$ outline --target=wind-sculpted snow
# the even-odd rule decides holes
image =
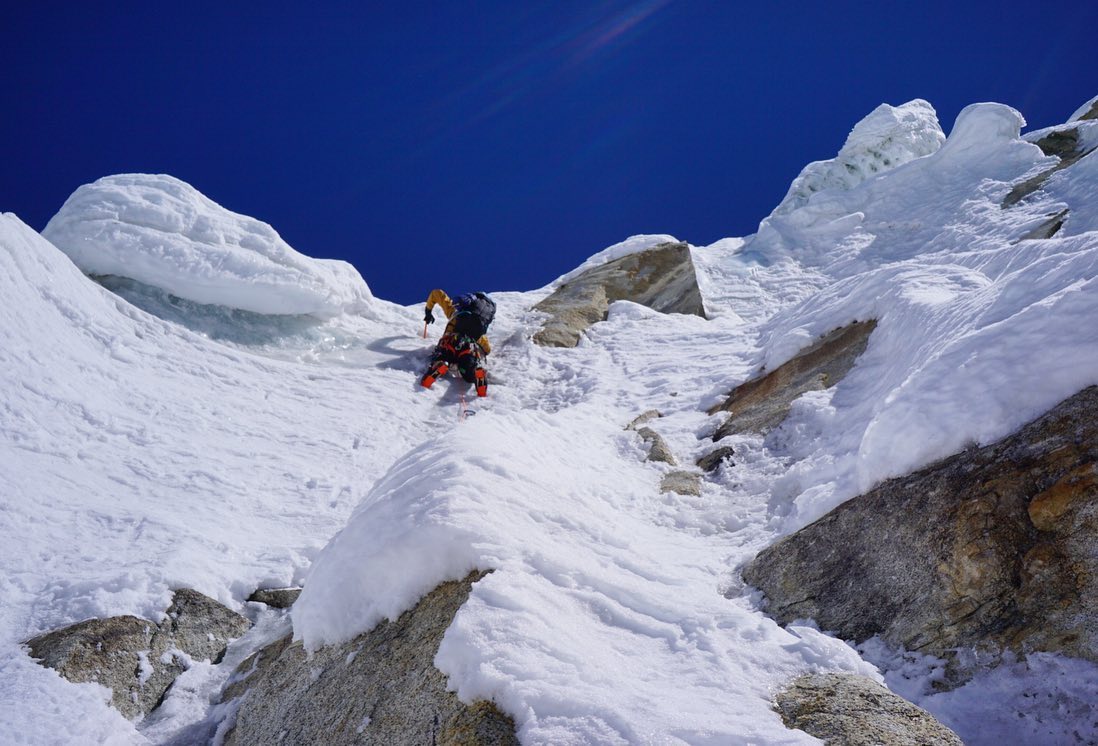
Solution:
[[[857,124],[850,133],[844,145],[835,158],[808,164],[793,182],[784,198],[772,214],[783,215],[803,206],[818,192],[847,190],[876,175],[936,151],[945,139],[932,106],[924,100],[916,99],[898,107],[882,104]]]
[[[1057,187],[1007,211],[999,206],[1011,183],[1055,161],[1017,137],[1023,118],[1015,111],[999,104],[975,104],[962,111],[947,143],[937,153],[897,168],[846,192],[824,195],[786,216],[770,217],[740,256],[789,257],[757,273],[792,272],[807,263],[806,280],[817,289],[809,298],[780,310],[760,328],[763,366],[772,370],[819,336],[855,320],[877,319],[879,324],[860,363],[840,386],[801,398],[785,427],[769,440],[798,461],[774,487],[789,500],[788,529],[795,529],[884,478],[903,474],[973,443],[985,444],[1002,437],[1087,385],[1098,383],[1098,330],[1082,319],[1098,318],[1098,237],[1093,232],[1044,240],[1020,240],[1036,225],[1061,209],[1093,215],[1093,201],[1084,194],[1095,182],[1086,160],[1058,174]]]
[[[293,613],[295,633],[310,648],[347,640],[385,618],[394,619],[437,584],[477,568],[495,570],[478,583],[447,634],[435,661],[463,700],[492,699],[514,716],[524,743],[732,742],[739,738],[770,740],[783,732],[769,704],[772,691],[794,672],[816,668],[871,672],[841,644],[809,629],[782,629],[755,615],[743,601],[729,601],[715,591],[724,560],[713,539],[660,520],[667,504],[654,488],[652,471],[638,459],[624,458],[635,436],[607,418],[604,407],[583,404],[564,416],[530,412],[472,418],[451,435],[430,441],[395,465],[355,512],[349,524],[316,559]]]
[[[293,250],[269,224],[227,210],[182,181],[166,175],[129,174],[106,177],[77,189],[43,231],[43,235],[66,253],[86,274],[128,277],[198,303],[224,306],[265,314],[332,316],[345,311],[363,313],[370,307],[372,295],[354,267],[342,261],[312,259]]]

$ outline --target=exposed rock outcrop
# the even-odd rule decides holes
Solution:
[[[1078,115],[1077,119],[1080,121],[1093,120],[1098,120],[1098,98],[1095,98],[1091,104],[1089,110]]]
[[[704,471],[709,472],[715,471],[719,466],[734,455],[734,449],[730,446],[721,446],[707,453],[695,461],[696,465]]]
[[[702,492],[700,475],[695,473],[681,470],[677,470],[666,473],[661,480],[660,487],[660,492],[673,492],[681,495],[700,496]]]
[[[649,410],[640,415],[630,422],[625,429],[634,431],[638,434],[648,447],[647,461],[653,461],[665,463],[675,466],[677,462],[664,438],[651,428],[646,426],[647,423],[663,416],[658,410]]]
[[[206,596],[189,589],[180,589],[175,592],[165,620],[159,624],[132,615],[88,620],[35,637],[27,642],[32,656],[74,682],[97,682],[112,690],[111,704],[129,719],[145,715],[157,706],[177,676],[187,668],[187,659],[220,661],[229,641],[243,634],[250,625],[249,621]]]
[[[965,663],[958,650],[1053,651],[1098,662],[1098,387],[1088,387],[999,443],[962,452],[906,477],[891,480],[841,506],[809,526],[766,549],[744,570],[745,580],[766,592],[769,613],[781,622],[810,618],[846,639],[861,641],[877,634],[891,644],[950,658],[959,681],[965,676]]]
[[[703,302],[689,248],[686,243],[665,243],[642,252],[631,254],[591,269],[562,285],[549,296],[536,305],[535,309],[550,315],[543,328],[533,338],[536,343],[544,346],[575,347],[587,327],[606,319],[610,303],[622,300],[628,300],[665,313],[692,314],[705,317]]]
[[[247,601],[263,603],[272,608],[280,608],[278,609],[290,608],[296,601],[302,589],[298,587],[290,588],[258,589],[249,596]]]
[[[1047,215],[1047,219],[1042,223],[1022,236],[1019,240],[1041,240],[1053,237],[1063,226],[1069,212],[1066,208],[1055,213],[1051,213]]]
[[[223,692],[223,701],[244,695],[233,727],[225,742],[228,746],[261,743],[388,744],[517,744],[513,722],[488,701],[466,705],[446,689],[445,677],[432,664],[443,635],[481,573],[472,573],[461,581],[443,583],[395,621],[383,623],[347,643],[325,647],[310,656],[287,635],[240,664],[235,682]]]
[[[1057,172],[1073,165],[1095,149],[1086,147],[1079,141],[1078,127],[1070,127],[1056,130],[1033,142],[1048,156],[1055,156],[1060,159],[1058,164],[1038,174],[1015,185],[1004,199],[1001,206],[1005,208],[1010,208],[1040,189],[1051,176]]]
[[[659,434],[649,427],[643,427],[636,430],[637,433],[648,446],[648,451],[647,460],[665,463],[672,465],[678,465],[665,440]]]
[[[924,710],[908,702],[872,680],[860,675],[828,673],[802,676],[778,696],[776,708],[787,727],[802,730],[832,746],[878,746],[883,743],[892,746],[962,746],[962,740]]]
[[[714,434],[714,441],[740,432],[755,432],[764,434],[781,423],[788,414],[793,401],[806,392],[833,387],[850,371],[867,346],[869,337],[877,325],[875,320],[850,323],[829,333],[785,363],[766,374],[743,383],[731,392],[726,401],[710,409],[709,414],[725,411],[731,414]]]

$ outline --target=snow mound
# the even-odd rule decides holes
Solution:
[[[184,182],[168,175],[127,174],[105,177],[76,189],[41,234],[67,254],[86,274],[124,276],[198,303],[226,306],[262,314],[334,316],[344,312],[364,313],[372,301],[371,291],[353,266],[343,261],[311,259],[293,250],[268,223],[229,211]]]
[[[786,214],[806,204],[814,193],[830,190],[848,190],[875,175],[936,151],[945,139],[932,106],[924,100],[916,99],[898,107],[882,104],[857,124],[850,133],[844,145],[835,158],[811,163],[804,168],[772,215]]]
[[[1026,123],[1021,113],[1009,106],[997,103],[975,103],[967,106],[959,113],[948,139],[942,147],[943,157],[974,149],[992,150],[1003,141],[1017,140],[1020,136],[1020,130]]]

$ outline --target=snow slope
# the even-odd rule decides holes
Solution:
[[[228,673],[198,665],[159,715],[131,725],[109,708],[97,686],[71,684],[29,660],[18,643],[40,631],[93,615],[161,613],[174,586],[189,586],[254,615],[242,600],[257,586],[307,581],[292,615],[294,634],[311,647],[345,639],[405,610],[439,581],[490,568],[448,631],[436,662],[462,698],[489,697],[515,718],[525,743],[812,743],[808,735],[783,728],[770,698],[794,674],[817,669],[877,673],[853,649],[805,625],[782,629],[762,614],[737,572],[758,550],[876,482],[974,443],[994,440],[1098,378],[1098,290],[1094,154],[1054,176],[1045,189],[1006,211],[998,205],[1013,184],[1055,163],[1018,135],[1022,117],[1007,106],[980,103],[963,111],[944,146],[890,161],[856,181],[819,181],[810,198],[766,218],[756,235],[693,250],[711,322],[619,302],[575,349],[542,349],[529,342],[539,316],[528,309],[547,292],[497,293],[491,393],[464,422],[458,419],[465,384],[447,381],[426,392],[413,385],[433,341],[420,338],[420,308],[398,308],[323,274],[313,260],[275,259],[305,272],[308,302],[300,304],[291,274],[223,225],[219,240],[197,240],[183,227],[205,197],[167,177],[109,177],[107,219],[74,195],[46,235],[83,236],[114,264],[97,269],[68,246],[84,271],[121,275],[134,266],[155,268],[115,287],[141,309],[91,281],[61,251],[9,214],[0,217],[0,466],[5,486],[0,525],[0,726],[26,743],[162,743],[198,720],[225,717],[204,701]],[[666,415],[653,424],[683,464],[706,452],[714,425],[702,410],[764,365],[772,368],[833,327],[872,316],[880,322],[861,361],[837,387],[801,397],[786,424],[766,438],[733,436],[736,455],[695,498],[658,492],[666,465],[643,462],[644,448],[624,424],[651,407]],[[1065,681],[1098,681],[1098,667],[1076,661],[1020,662],[946,697],[925,686],[936,665],[889,651],[862,651],[885,668],[888,682],[940,715],[972,743],[992,742],[1033,705],[1029,693],[1049,694],[1031,743],[1065,743],[1073,729],[1096,737],[1093,718]],[[939,142],[940,129],[922,101],[884,111],[910,144]],[[1070,210],[1062,235],[1046,240],[1023,239],[1048,213]],[[591,259],[598,263],[669,236],[632,238]],[[854,132],[887,132],[881,108]],[[156,204],[155,232],[122,215],[142,214]],[[980,729],[960,719],[973,702],[983,702]],[[264,297],[241,316],[239,297]],[[210,295],[187,295],[204,282]]]

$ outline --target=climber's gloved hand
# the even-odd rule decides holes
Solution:
[[[435,319],[430,308],[425,309],[424,321],[429,324],[433,324]]]

